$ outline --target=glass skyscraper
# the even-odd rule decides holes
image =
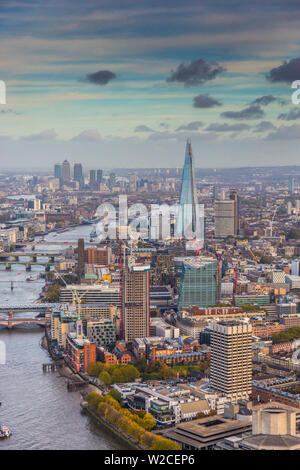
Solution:
[[[180,205],[181,210],[177,217],[176,234],[183,237],[195,233],[197,225],[197,205],[196,184],[194,172],[194,166],[191,143],[189,139],[187,141],[184,166],[183,171],[181,188]]]
[[[185,307],[197,306],[202,308],[212,306],[218,304],[218,292],[217,265],[218,263],[216,259],[203,257],[199,259],[193,258],[184,258],[183,262],[180,289],[178,299],[178,311]]]

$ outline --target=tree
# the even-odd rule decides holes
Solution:
[[[121,393],[117,390],[116,389],[112,389],[111,391],[110,389],[109,395],[113,398],[120,403],[122,401],[122,397]]]
[[[106,371],[102,371],[104,372],[101,372],[99,376],[99,380],[105,385],[107,386],[111,384],[112,382],[112,380],[110,374]]]

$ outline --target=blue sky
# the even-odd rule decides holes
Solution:
[[[300,109],[291,102],[291,82],[300,78],[300,4],[295,0],[234,1],[160,0],[90,0],[4,1],[0,5],[0,79],[5,81],[7,88],[7,104],[0,104],[0,161],[2,166],[48,166],[67,157],[71,162],[80,161],[88,168],[182,166],[186,137],[191,136],[197,167],[205,167],[287,164],[299,164]]]

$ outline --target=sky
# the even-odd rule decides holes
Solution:
[[[0,91],[0,168],[49,167],[66,158],[72,163],[81,162],[86,168],[179,167],[183,165],[186,138],[191,137],[196,166],[201,168],[282,165],[299,164],[300,106],[292,103],[292,82],[300,79],[300,3],[296,0],[254,0],[250,2],[231,0],[96,0],[21,0],[2,0],[0,4],[0,79],[6,84],[6,104],[2,104]]]

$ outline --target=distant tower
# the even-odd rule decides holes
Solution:
[[[181,212],[178,218],[177,234],[188,235],[189,231],[193,233],[196,231],[197,197],[196,192],[196,184],[194,172],[194,166],[191,143],[188,138],[186,146],[186,151],[182,179],[180,200]]]
[[[238,191],[234,189],[232,189],[231,191],[230,189],[230,194],[229,199],[234,201],[234,235],[239,235],[240,227],[239,208],[239,198]]]
[[[289,179],[288,188],[290,193],[293,194],[294,192],[295,181],[293,177],[290,177]]]
[[[62,165],[62,183],[70,181],[71,177],[71,172],[70,163],[66,160],[65,160]]]
[[[61,180],[62,176],[62,165],[60,164],[55,164],[54,167],[54,178],[56,178],[60,180]]]

